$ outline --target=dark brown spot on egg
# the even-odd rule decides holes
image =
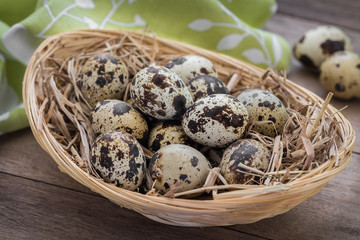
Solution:
[[[128,104],[121,102],[114,104],[113,107],[113,114],[116,116],[124,115],[124,114],[129,112],[131,110],[131,106],[128,105]]]
[[[199,124],[195,121],[193,120],[191,120],[189,121],[187,126],[190,132],[194,134],[198,132],[204,132],[204,130],[201,124]]]
[[[165,189],[169,189],[170,187],[168,183],[166,181],[164,184]]]
[[[174,119],[180,119],[182,117],[186,110],[186,101],[187,103],[185,96],[181,95],[178,95],[173,98],[172,106],[174,107],[174,108],[176,112],[173,118]]]
[[[271,109],[269,110],[273,110],[275,109],[275,105],[274,101],[273,103],[269,103],[271,102],[267,100],[266,101],[258,103],[258,106],[261,107],[265,107]]]
[[[166,76],[162,74],[157,73],[153,76],[152,81],[157,87],[158,87],[162,89],[164,89],[170,86],[169,85],[165,80],[168,78]]]
[[[199,159],[197,157],[193,156],[190,160],[192,166],[195,167],[198,165]]]
[[[205,74],[209,74],[210,72],[205,68],[203,66],[200,70],[201,73]]]
[[[120,82],[123,84],[124,84],[124,78],[123,74],[120,74],[119,77]]]
[[[276,118],[272,117],[274,116],[269,115],[268,120],[273,121],[271,122],[276,123]]]
[[[302,62],[306,67],[312,68],[316,68],[316,67],[313,62],[309,57],[305,55],[301,55],[299,59],[301,63]]]
[[[111,169],[109,168],[113,167],[113,163],[112,159],[108,155],[109,152],[108,147],[104,146],[101,146],[100,151],[100,157],[99,162],[101,166],[107,169]]]
[[[159,150],[161,146],[161,141],[165,140],[164,139],[164,136],[161,134],[157,134],[155,138],[150,147],[151,147],[152,150],[155,151]]]
[[[186,182],[184,183],[190,184],[191,183],[188,179],[187,180],[188,176],[187,174],[180,174],[179,179],[180,180]]]
[[[357,63],[356,68],[360,69],[360,64],[358,64]]]
[[[212,108],[205,106],[203,109],[203,114],[200,115],[200,117],[206,117],[210,118],[219,122],[225,127],[235,127],[233,128],[242,127],[244,124],[244,116],[237,114],[236,114],[227,106],[216,106]]]
[[[339,83],[335,84],[335,90],[339,92],[344,92],[345,90],[345,86],[342,84]]]
[[[97,74],[100,75],[104,75],[105,71],[105,66],[104,65],[100,65],[97,71]]]
[[[166,112],[163,110],[158,110],[156,111],[157,115],[159,115],[163,117],[167,116],[166,115]]]
[[[330,40],[328,39],[319,46],[323,49],[322,50],[323,54],[331,54],[337,51],[345,50],[344,49],[345,44],[344,41],[336,41]]]
[[[91,77],[92,75],[92,71],[87,71],[89,72],[86,72],[87,77]]]
[[[171,61],[167,64],[165,66],[166,68],[171,69],[173,67],[175,66],[173,65],[180,65],[187,61],[188,60],[184,57],[180,57],[176,59]]]
[[[129,162],[129,168],[126,172],[125,179],[129,180],[130,181],[134,181],[136,185],[137,184],[137,180],[138,179],[134,178],[139,172],[138,173],[138,168],[142,167],[140,163],[136,163],[135,159],[131,159]]]
[[[263,120],[263,116],[259,115],[258,117],[258,121],[262,121]]]
[[[95,82],[96,84],[102,88],[106,85],[106,79],[104,77],[100,76],[99,76]]]

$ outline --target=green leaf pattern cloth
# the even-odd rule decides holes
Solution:
[[[61,0],[12,0],[10,1],[0,1],[0,135],[29,126],[22,101],[22,82],[26,65],[38,45],[47,37],[62,32],[79,29],[121,29],[133,31],[138,31],[146,28],[160,37],[180,41],[235,57],[264,68],[269,67],[277,69],[288,69],[291,51],[289,44],[278,35],[261,30],[266,21],[275,13],[277,6],[275,0]]]

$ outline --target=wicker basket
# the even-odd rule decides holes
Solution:
[[[318,192],[350,162],[352,149],[355,143],[355,133],[348,121],[333,107],[313,93],[293,83],[269,70],[264,70],[227,56],[182,43],[156,38],[150,34],[134,33],[122,31],[83,30],[65,33],[48,38],[40,45],[30,60],[24,79],[23,94],[25,107],[33,133],[39,143],[57,163],[60,169],[82,184],[121,206],[130,209],[158,222],[180,226],[219,226],[251,223],[286,212]],[[75,83],[81,66],[88,57],[100,51],[114,52],[126,59],[131,76],[143,67],[153,63],[162,65],[180,55],[195,54],[204,56],[213,62],[219,74],[219,78],[226,82],[231,79],[233,93],[255,86],[271,90],[288,103],[286,107],[296,109],[292,112],[303,112],[305,122],[312,126],[305,131],[297,130],[299,134],[296,140],[298,149],[292,153],[302,154],[303,163],[299,163],[302,169],[291,172],[279,160],[275,160],[271,184],[253,185],[229,185],[226,191],[221,191],[221,187],[209,186],[205,189],[212,191],[212,197],[193,199],[175,198],[129,191],[105,183],[89,170],[89,146],[93,140],[88,119],[89,108],[83,100]],[[322,134],[332,135],[333,139],[325,160],[317,161],[320,157],[316,150],[325,138]],[[316,153],[312,160],[313,164],[304,167],[310,155],[305,143],[299,136],[308,137]],[[288,144],[278,138],[269,141],[282,151],[281,146]],[[274,149],[272,158],[281,157]],[[307,105],[308,112],[301,107]],[[333,128],[331,133],[323,132]],[[273,179],[283,179],[278,181]]]

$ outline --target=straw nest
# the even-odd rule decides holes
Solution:
[[[313,93],[293,83],[270,69],[264,70],[230,57],[185,44],[154,37],[149,33],[135,33],[120,31],[83,30],[60,34],[47,39],[41,44],[32,57],[25,74],[23,92],[25,107],[33,133],[40,144],[52,157],[63,171],[81,183],[121,206],[135,211],[151,219],[164,223],[181,226],[214,226],[250,223],[285,212],[314,195],[349,163],[355,140],[355,133],[351,126],[341,113],[329,104],[331,93],[324,101]],[[89,159],[91,145],[94,139],[89,120],[90,109],[76,84],[82,66],[89,57],[103,52],[107,52],[121,56],[128,66],[130,75],[133,76],[141,69],[152,64],[163,65],[181,55],[194,54],[204,56],[213,62],[221,79],[226,83],[232,95],[237,96],[240,92],[250,88],[260,88],[269,90],[282,100],[288,111],[289,119],[285,126],[283,134],[273,138],[264,136],[249,129],[245,137],[258,139],[272,150],[269,168],[264,172],[244,166],[244,170],[250,171],[254,178],[245,184],[228,184],[219,173],[219,168],[215,167],[211,170],[205,184],[202,188],[180,193],[174,188],[164,196],[157,193],[151,186],[151,179],[147,177],[147,183],[141,190],[133,192],[116,187],[103,181],[92,168]],[[211,161],[218,161],[217,155],[211,153],[211,149],[205,148]],[[182,196],[202,192],[200,197],[193,199],[187,199]],[[148,158],[154,153],[144,148]]]

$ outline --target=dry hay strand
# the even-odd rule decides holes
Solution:
[[[333,177],[337,174],[349,163],[355,138],[354,130],[341,113],[330,105],[331,93],[324,101],[313,93],[291,82],[284,73],[280,74],[270,69],[264,70],[227,56],[185,44],[154,37],[150,34],[100,30],[96,31],[82,30],[62,34],[49,38],[42,43],[32,57],[25,75],[23,92],[25,107],[33,133],[39,143],[52,157],[62,170],[81,183],[122,206],[132,209],[154,220],[169,224],[185,226],[198,226],[229,225],[243,223],[249,223],[287,211],[301,202],[315,194]],[[256,139],[273,151],[268,168],[265,172],[243,165],[243,171],[253,176],[251,180],[244,184],[228,184],[216,166],[221,159],[214,149],[203,147],[202,152],[206,153],[214,167],[209,173],[206,183],[203,187],[184,192],[177,192],[177,185],[164,197],[154,190],[151,178],[147,172],[145,185],[136,192],[127,191],[104,182],[93,169],[90,162],[90,151],[94,138],[89,119],[90,109],[77,84],[82,67],[88,58],[101,53],[109,53],[119,55],[128,66],[130,79],[141,69],[150,65],[163,65],[177,57],[189,54],[201,55],[213,62],[221,80],[225,82],[231,93],[235,97],[246,89],[257,88],[268,90],[281,99],[287,110],[289,117],[282,134],[274,138],[262,135],[249,128],[245,137]],[[147,158],[152,158],[153,152],[143,147]],[[182,199],[195,194],[203,196],[193,199]],[[123,100],[129,99],[127,90]]]

